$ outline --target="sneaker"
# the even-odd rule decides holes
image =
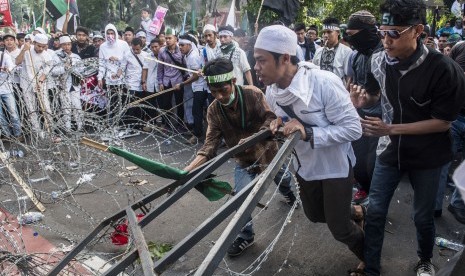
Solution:
[[[354,195],[353,194],[352,203],[355,204],[360,204],[367,199],[368,195],[364,189],[358,188]]]
[[[293,206],[296,200],[296,197],[293,192],[288,193],[287,195],[283,195],[284,198],[286,202],[286,204],[290,206],[291,207]],[[298,207],[297,205],[296,208]]]
[[[427,259],[429,260],[422,260],[418,261],[418,262],[414,269],[417,274],[415,275],[420,276],[434,276],[435,274],[435,270],[433,265],[431,262],[431,260]]]
[[[248,240],[246,240],[240,237],[238,237],[229,248],[227,252],[229,256],[231,256],[232,257],[241,255],[245,249],[252,245],[254,242],[254,238],[252,238]]]

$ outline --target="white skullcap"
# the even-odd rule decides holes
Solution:
[[[280,54],[288,54],[291,56],[296,56],[297,46],[297,36],[295,32],[284,26],[278,25],[272,25],[262,29],[259,34],[256,40],[254,48],[262,49],[268,51]]]
[[[46,34],[45,30],[43,28],[39,27],[38,27],[33,31],[37,31],[41,34]]]
[[[93,37],[93,39],[102,39],[103,40],[104,39],[102,35],[98,34],[95,34]]]
[[[137,31],[136,38],[143,37],[147,37],[145,32],[143,31],[139,31],[138,33]]]
[[[33,41],[40,44],[44,44],[47,45],[48,43],[48,38],[45,34],[39,33],[35,35]]]
[[[72,42],[70,37],[66,35],[62,35],[64,36],[59,37],[59,40],[60,44],[66,43],[70,43]]]
[[[211,31],[215,32],[217,31],[215,26],[211,24],[206,24],[203,29],[203,33],[205,33],[205,31]]]

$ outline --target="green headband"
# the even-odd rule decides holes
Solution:
[[[228,81],[234,78],[233,71],[219,75],[207,76],[207,81],[209,84],[214,83],[219,83]]]

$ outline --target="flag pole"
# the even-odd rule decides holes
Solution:
[[[255,33],[253,34],[258,35],[258,23],[261,13],[262,8],[264,3],[264,0],[262,0],[261,3],[257,16],[256,21],[254,25],[254,29]]]
[[[44,0],[43,14],[42,27],[44,30],[45,26],[46,10],[46,4],[47,0]]]
[[[69,11],[70,9],[70,0],[68,0],[67,10]]]

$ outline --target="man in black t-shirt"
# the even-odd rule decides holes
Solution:
[[[365,230],[365,275],[379,275],[385,225],[390,202],[403,174],[407,172],[414,191],[413,202],[413,215],[416,228],[419,260],[415,268],[417,276],[435,275],[434,268],[431,262],[435,238],[434,213],[435,202],[441,170],[452,158],[452,146],[450,132],[451,122],[455,120],[465,102],[465,76],[459,66],[440,53],[423,45],[419,38],[423,31],[426,20],[426,6],[422,0],[386,0],[381,6],[382,22],[378,32],[382,39],[384,50],[372,55],[371,72],[380,85],[381,96],[382,119],[368,116],[361,120],[365,136],[381,137],[377,151],[377,157],[370,190],[370,203],[367,212]],[[365,95],[359,95],[363,100]]]
[[[81,59],[85,59],[94,57],[98,57],[95,47],[93,45],[89,44],[88,37],[89,39],[89,31],[87,28],[83,27],[78,27],[76,30],[76,37],[77,41],[72,45],[72,52],[80,56]]]

